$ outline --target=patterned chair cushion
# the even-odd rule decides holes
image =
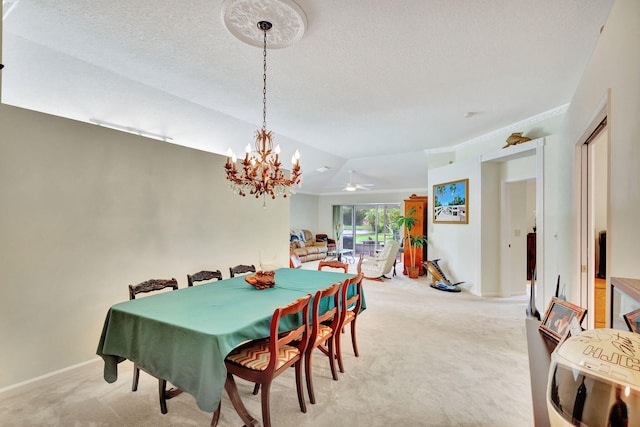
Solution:
[[[318,331],[318,337],[317,335],[316,342],[318,342],[324,340],[330,336],[333,332],[332,328],[326,325],[322,324],[321,324]]]
[[[233,350],[225,359],[229,361],[253,370],[263,371],[267,368],[270,361],[269,341],[263,340]],[[276,364],[276,369],[280,368],[288,361],[294,358],[300,354],[298,348],[287,345],[284,345],[279,349],[278,360]]]
[[[355,314],[354,314],[353,310],[348,310],[346,314],[345,321],[345,323],[347,323],[351,321],[355,318]]]

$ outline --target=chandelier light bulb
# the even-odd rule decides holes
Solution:
[[[237,156],[233,153],[232,154],[232,162],[235,164],[237,160]]]
[[[278,144],[275,148],[275,152],[276,154],[280,154],[280,145]]]
[[[251,152],[251,148],[250,144],[247,144],[246,149],[245,147],[245,152],[248,154],[252,153]]]

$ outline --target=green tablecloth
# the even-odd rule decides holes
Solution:
[[[286,305],[304,295],[310,294],[353,276],[345,273],[284,268],[276,271],[276,286],[270,289],[258,290],[245,282],[242,276],[217,282],[171,291],[117,304],[111,307],[106,317],[97,352],[105,360],[104,377],[107,382],[114,382],[117,378],[117,365],[125,359],[129,359],[195,397],[200,409],[211,412],[217,407],[226,380],[225,356],[235,347],[244,341],[268,336],[271,317],[275,308]]]

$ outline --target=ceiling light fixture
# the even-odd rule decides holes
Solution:
[[[300,186],[302,178],[299,161],[300,155],[297,149],[291,160],[292,166],[290,178],[286,177],[281,165],[279,157],[280,149],[279,144],[273,149],[272,132],[266,130],[266,77],[267,63],[266,59],[267,45],[267,34],[273,25],[267,21],[260,21],[256,26],[264,33],[263,52],[263,121],[262,128],[256,132],[255,151],[251,150],[250,143],[246,147],[244,160],[242,160],[240,168],[236,167],[237,156],[229,149],[227,153],[227,161],[225,167],[231,189],[237,194],[244,196],[250,194],[256,197],[270,195],[273,200],[278,196],[286,197],[291,194],[295,194],[295,185]]]
[[[150,132],[134,128],[116,124],[104,121],[98,119],[90,118],[89,121],[99,126],[121,131],[142,136],[145,137],[155,139],[162,141],[169,142],[173,141],[173,138],[163,135],[157,134]]]

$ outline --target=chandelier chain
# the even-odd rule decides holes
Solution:
[[[269,196],[274,199],[278,196],[286,197],[296,192],[295,187],[300,185],[302,180],[302,174],[299,161],[300,155],[297,149],[292,159],[292,165],[289,178],[284,173],[279,155],[280,146],[273,147],[272,132],[266,130],[266,101],[267,59],[267,33],[273,25],[267,21],[260,21],[257,26],[264,32],[263,53],[263,120],[262,129],[256,132],[255,141],[255,151],[248,144],[244,157],[239,166],[236,164],[237,158],[229,148],[227,155],[227,162],[225,166],[228,180],[233,191],[242,196],[249,194],[253,195],[257,198],[263,195],[263,206],[265,206],[264,199]]]
[[[263,120],[262,129],[266,131],[266,95],[267,63],[267,29],[263,29],[264,33],[263,62]]]

